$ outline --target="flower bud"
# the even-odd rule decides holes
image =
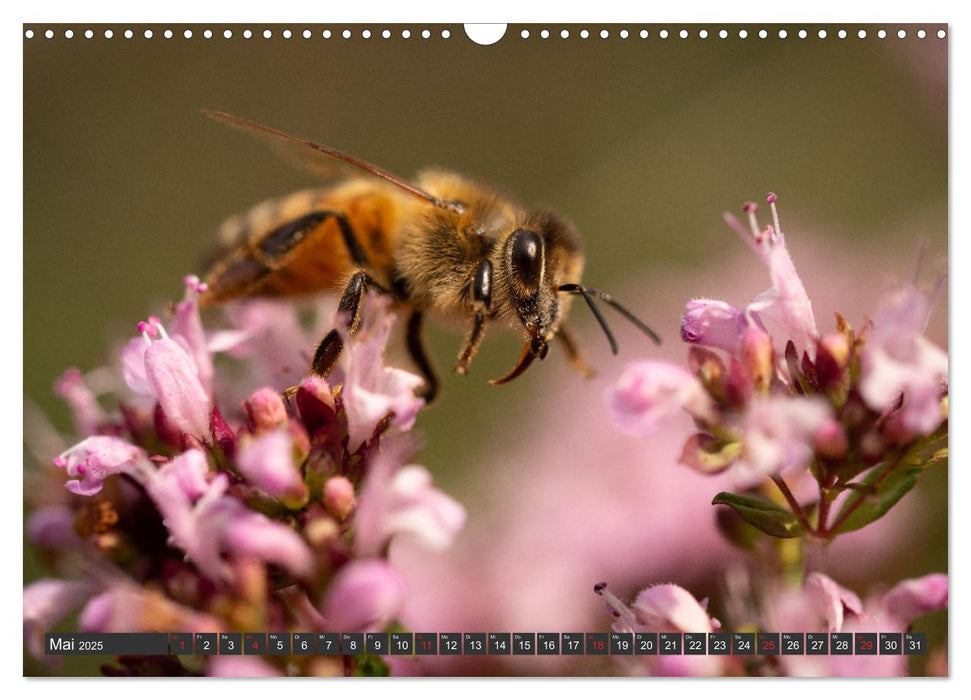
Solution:
[[[279,393],[268,387],[264,387],[255,392],[248,400],[243,403],[252,431],[257,434],[271,430],[287,420],[287,412],[286,407]]]
[[[312,435],[325,426],[333,424],[336,418],[335,402],[330,388],[325,379],[316,375],[310,375],[300,384],[295,397],[297,406],[301,419],[309,434]]]
[[[356,505],[356,498],[353,484],[345,476],[334,476],[326,481],[323,491],[323,501],[325,506],[330,513],[340,520],[344,520],[349,515]]]
[[[840,459],[845,456],[848,448],[848,439],[845,432],[840,424],[834,420],[829,420],[819,427],[816,431],[814,436],[816,451],[823,456],[830,459]]]

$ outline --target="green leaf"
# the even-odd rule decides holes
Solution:
[[[882,517],[909,491],[914,487],[923,468],[908,468],[898,470],[888,475],[876,487],[872,486],[885,472],[880,469],[874,469],[860,482],[864,487],[849,497],[840,510],[835,521],[841,524],[830,534],[838,534],[857,530]],[[853,509],[849,516],[842,518]]]
[[[742,519],[770,536],[781,538],[787,538],[796,537],[804,533],[803,529],[795,515],[788,510],[764,498],[721,492],[712,501],[712,505],[725,505],[733,509]]]

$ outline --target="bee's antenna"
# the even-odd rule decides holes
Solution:
[[[612,352],[616,355],[618,351],[617,343],[605,320],[593,300],[594,295],[599,298],[617,311],[657,344],[661,342],[659,336],[648,326],[608,294],[595,289],[576,284],[566,284],[558,286],[558,291],[573,294],[578,294],[583,297],[594,314],[605,334],[611,347]]]

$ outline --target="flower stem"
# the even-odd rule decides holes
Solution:
[[[785,498],[790,508],[806,532],[815,534],[815,530],[811,526],[803,509],[793,495],[788,486],[781,477],[774,475],[771,478],[780,490]]]

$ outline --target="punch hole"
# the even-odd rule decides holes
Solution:
[[[469,23],[464,25],[464,30],[468,38],[478,45],[485,46],[493,45],[503,38],[507,29],[507,25],[500,23]]]
[[[549,30],[545,29],[541,30],[540,35],[542,39],[548,39],[550,35]]]
[[[937,31],[937,36],[939,39],[943,39],[947,36],[947,32],[943,29]]]
[[[867,36],[867,32],[862,29],[858,31],[858,37],[861,39],[865,39]]]
[[[784,29],[780,29],[778,33],[778,37],[781,39],[786,39],[788,35],[787,31]]]
[[[132,39],[134,35],[133,31],[131,29],[127,29],[126,31],[125,29],[124,35],[125,39]]]
[[[588,29],[584,29],[580,31],[580,37],[583,39],[587,39],[590,35]]]
[[[877,33],[878,39],[882,39],[886,38],[887,34],[886,30],[880,29]]]
[[[922,29],[918,30],[917,35],[918,39],[924,39],[926,36],[926,31]]]
[[[289,29],[285,29],[282,33],[283,39],[287,39],[291,38],[292,34],[291,30]]]
[[[31,39],[34,37],[34,33],[32,29],[27,29],[25,32],[25,36],[27,39]]]
[[[252,31],[249,29],[245,29],[242,34],[242,35],[244,39],[248,39],[252,38]]]
[[[173,36],[173,31],[169,29],[165,29],[163,33],[163,37],[166,39],[171,39]]]
[[[767,30],[763,29],[758,31],[758,37],[761,39],[765,39],[769,36]]]
[[[191,39],[193,35],[192,31],[190,29],[186,29],[185,31],[184,29],[183,35],[185,39]]]
[[[406,39],[410,39],[411,34],[410,30],[406,29],[403,29],[401,33],[402,38]]]
[[[705,29],[703,29],[699,31],[699,37],[702,39],[707,39],[709,35],[708,31]]]
[[[837,33],[838,38],[841,39],[845,39],[847,35],[847,34],[846,30],[842,29],[840,29]]]
[[[65,38],[69,39],[73,39],[74,34],[73,30],[69,29],[65,31]]]
[[[622,29],[619,33],[620,39],[624,39],[628,38],[629,34],[628,30],[626,29]]]
[[[645,29],[641,29],[643,30],[640,30],[639,35],[641,39],[647,39],[649,35],[649,31]]]
[[[898,31],[897,35],[899,39],[905,39],[907,35],[906,31],[902,29]]]

